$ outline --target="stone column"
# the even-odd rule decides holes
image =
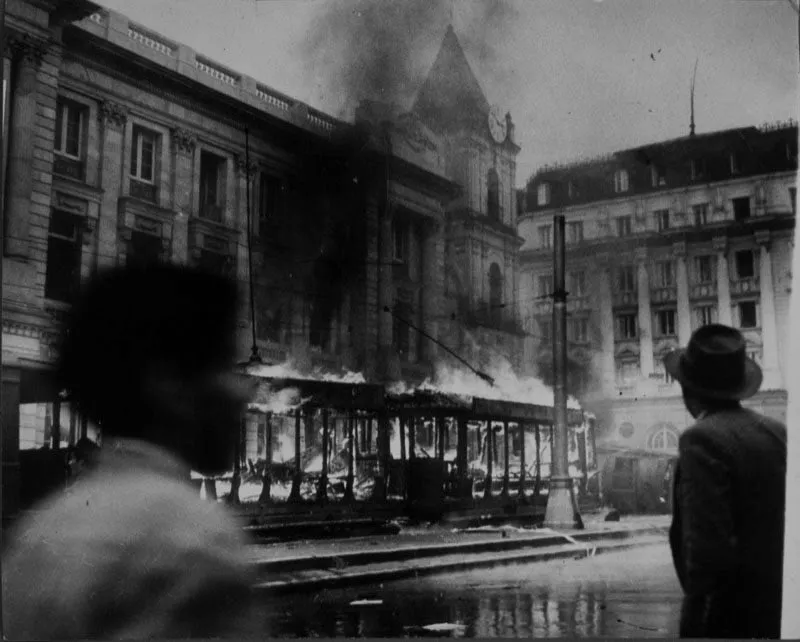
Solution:
[[[636,258],[638,281],[638,314],[640,345],[640,366],[642,378],[646,379],[653,373],[654,365],[650,295],[650,287],[648,271],[648,261],[647,248],[636,248]]]
[[[713,247],[716,253],[717,273],[718,322],[724,325],[732,325],[730,286],[727,246],[727,238],[723,236],[713,238]]]
[[[599,355],[599,371],[601,379],[601,390],[606,394],[613,393],[615,386],[615,344],[614,329],[613,296],[611,284],[611,262],[607,256],[598,267],[597,277],[598,281],[597,300],[598,306],[595,318],[599,325],[601,336],[601,349]]]
[[[239,284],[240,298],[239,318],[242,331],[241,344],[248,346],[247,354],[253,356],[253,335],[249,280],[250,276],[250,261],[248,243],[247,180],[252,180],[257,170],[257,164],[252,161],[247,165],[244,156],[237,156],[235,160],[234,186],[229,191],[232,196],[227,202],[231,205],[226,206],[226,211],[233,212],[230,222],[239,232],[236,245],[237,254],[236,261],[236,278]],[[254,295],[256,307],[258,302],[258,281],[254,273]],[[254,183],[250,184],[251,218],[256,215],[252,210]],[[255,257],[253,257],[253,268],[255,272]]]
[[[679,345],[683,346],[687,345],[691,334],[691,311],[687,265],[687,251],[685,242],[680,242],[673,245],[673,253],[676,263],[677,291],[677,332]]]
[[[33,156],[37,102],[37,70],[41,61],[43,50],[29,39],[20,39],[12,42],[11,47],[16,73],[12,75],[13,83],[11,90],[11,116],[9,126],[10,141],[8,153],[6,223],[4,248],[6,255],[23,258],[27,257],[29,248],[30,202],[33,183]]]
[[[421,278],[422,286],[422,312],[423,328],[427,334],[433,337],[437,337],[438,331],[438,319],[441,315],[442,287],[442,264],[443,244],[441,240],[442,232],[440,223],[431,221],[423,227],[422,254],[422,260],[423,266]],[[431,365],[435,362],[437,353],[436,346],[433,342],[427,339],[423,339],[422,359]]]
[[[99,237],[102,245],[98,257],[98,263],[101,268],[103,262],[116,263],[123,250],[120,243],[130,240],[130,230],[125,228],[121,229],[118,217],[118,201],[122,193],[123,169],[125,165],[125,128],[127,121],[127,110],[120,104],[110,101],[102,101],[98,111],[98,117],[101,127],[101,145],[103,161],[100,166],[100,185],[103,192],[99,224]]]
[[[762,364],[764,372],[764,382],[761,388],[767,390],[781,388],[782,384],[779,365],[774,295],[774,287],[770,247],[770,235],[769,230],[760,230],[756,232],[756,241],[760,247],[761,330],[762,338]]]
[[[194,164],[193,160],[196,143],[196,138],[190,131],[180,128],[176,128],[171,131],[172,161],[173,172],[172,181],[173,190],[172,201],[172,206],[176,214],[176,219],[173,225],[172,254],[173,262],[182,265],[187,263],[189,255],[188,240],[188,226],[189,218],[192,213],[192,195],[195,190],[194,179]]]

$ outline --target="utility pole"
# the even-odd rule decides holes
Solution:
[[[567,361],[566,320],[565,255],[565,216],[557,213],[554,217],[554,278],[553,333],[554,395],[553,446],[551,456],[551,470],[549,492],[547,501],[544,526],[551,528],[566,528],[571,529],[582,528],[575,500],[572,481],[569,475],[569,443],[567,415],[566,366]]]

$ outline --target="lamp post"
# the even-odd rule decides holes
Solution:
[[[554,404],[553,444],[551,458],[551,476],[545,516],[545,526],[552,528],[580,528],[580,518],[576,507],[572,481],[569,475],[568,450],[569,446],[567,415],[566,370],[567,353],[566,330],[565,249],[565,217],[558,213],[554,218],[554,278],[553,331]]]

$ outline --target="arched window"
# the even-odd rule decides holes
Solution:
[[[501,270],[497,263],[492,263],[490,267],[489,274],[490,306],[490,314],[493,321],[499,321],[502,317],[503,291],[503,278]]]
[[[487,210],[489,218],[496,220],[500,220],[500,202],[499,179],[496,169],[493,168],[489,170],[487,177]]]
[[[672,424],[666,423],[659,423],[653,429],[648,440],[648,449],[656,451],[673,452],[677,451],[679,438],[679,434]]]

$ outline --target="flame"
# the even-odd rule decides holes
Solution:
[[[554,406],[554,390],[535,377],[518,377],[509,362],[503,358],[497,358],[486,373],[494,380],[494,385],[490,385],[487,381],[464,369],[442,364],[437,365],[433,379],[427,380],[419,386],[420,390],[467,396],[548,406]],[[581,406],[576,399],[569,397],[567,401],[568,408],[580,410]],[[397,389],[408,392],[408,387],[402,384]]]
[[[341,374],[325,372],[319,368],[304,372],[300,370],[291,359],[283,363],[271,366],[257,365],[248,365],[245,373],[255,376],[267,378],[282,379],[291,378],[289,379],[311,380],[327,382],[354,384],[363,384],[367,381],[362,373],[347,371]]]

